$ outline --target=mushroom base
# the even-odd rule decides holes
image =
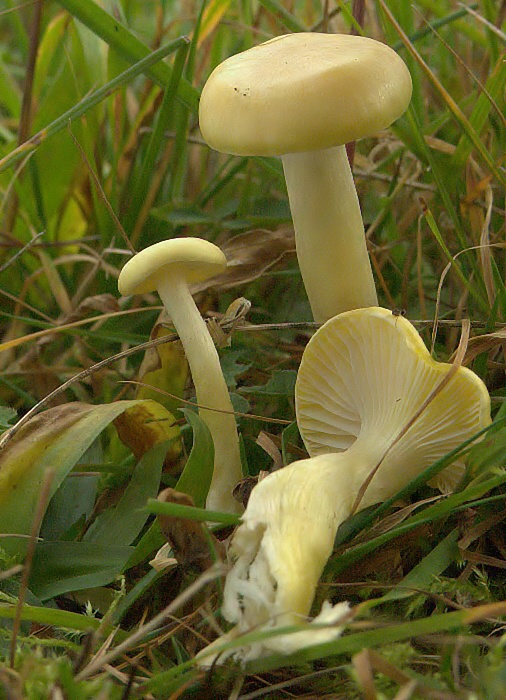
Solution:
[[[253,491],[241,524],[234,536],[230,551],[234,564],[225,582],[223,613],[228,620],[237,624],[232,631],[218,641],[220,645],[250,631],[265,632],[261,640],[248,643],[229,653],[243,660],[256,658],[268,652],[292,653],[298,649],[332,640],[341,634],[342,628],[337,625],[350,610],[347,602],[335,606],[325,603],[320,614],[309,623],[307,619],[321,573],[331,553],[336,531],[344,515],[337,512],[335,504],[340,502],[329,483],[329,475],[336,482],[334,472],[339,456],[333,455],[297,462],[270,475],[258,484]],[[295,624],[298,629],[289,633],[281,629]]]

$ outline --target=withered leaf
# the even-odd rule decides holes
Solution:
[[[157,515],[162,532],[171,546],[178,564],[184,568],[193,567],[203,572],[215,562],[214,556],[224,559],[225,553],[223,544],[214,537],[206,528],[205,524],[188,519],[164,515]],[[158,500],[167,503],[174,503],[187,506],[194,506],[195,504],[191,496],[168,487],[159,494]]]
[[[295,240],[293,228],[287,226],[283,226],[274,231],[258,229],[233,236],[220,246],[227,257],[228,263],[227,269],[223,274],[201,283],[192,285],[192,293],[196,293],[211,287],[223,289],[227,289],[251,282],[259,278],[269,269],[286,256],[295,254]]]
[[[464,360],[464,364],[468,364],[473,361],[476,357],[482,353],[491,351],[498,347],[506,345],[506,327],[492,333],[475,336],[469,340]]]
[[[157,444],[167,441],[171,441],[164,461],[165,468],[169,466],[179,457],[182,447],[179,427],[175,422],[175,417],[163,406],[155,401],[148,399],[140,402],[129,408],[116,418],[114,422],[120,440],[129,447],[138,461],[145,453]]]

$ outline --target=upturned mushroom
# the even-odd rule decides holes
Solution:
[[[252,630],[276,631],[278,627],[307,621],[319,578],[330,555],[338,526],[357,508],[362,509],[392,497],[422,471],[490,423],[490,400],[484,383],[469,369],[460,367],[447,382],[443,381],[453,366],[433,360],[416,330],[407,320],[381,308],[371,307],[344,313],[326,322],[307,344],[296,382],[296,412],[301,435],[311,456],[270,474],[253,489],[248,505],[232,541],[230,552],[233,564],[225,582],[223,615],[236,626],[225,636],[212,644],[216,655],[223,643]],[[327,602],[318,616],[303,631],[290,634],[273,634],[264,640],[236,649],[235,656],[246,661],[270,651],[289,652],[338,637],[348,610],[345,602],[332,607]],[[436,478],[436,484],[445,490],[454,485],[461,472],[462,464],[449,466]]]
[[[242,477],[239,441],[232,405],[215,345],[191,295],[189,285],[211,278],[224,271],[227,265],[226,257],[218,247],[208,241],[196,238],[177,238],[154,244],[138,253],[125,264],[119,275],[118,288],[122,295],[140,294],[157,291],[172,321],[182,343],[192,375],[200,415],[209,428],[213,440],[215,454],[213,476],[206,504],[208,509],[230,512],[241,512],[242,508],[232,495],[233,488]]]
[[[324,321],[343,311],[377,304],[377,297],[367,250],[360,208],[344,144],[384,129],[402,114],[409,104],[412,88],[410,74],[402,59],[386,45],[368,38],[338,34],[298,33],[278,37],[229,58],[213,71],[203,88],[199,111],[200,128],[204,138],[211,147],[224,153],[247,156],[281,156],[295,231],[297,254],[304,283],[315,320]]]

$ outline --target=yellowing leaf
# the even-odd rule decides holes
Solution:
[[[147,350],[139,371],[138,381],[142,382],[136,393],[137,399],[152,399],[166,408],[171,412],[175,412],[181,404],[175,397],[182,397],[188,376],[188,364],[180,342],[170,342]],[[150,336],[151,340],[173,334],[158,322],[154,327]]]
[[[203,43],[206,38],[213,32],[220,22],[223,16],[228,9],[231,3],[231,0],[211,0],[211,1],[206,8],[203,15],[201,28],[198,41],[199,46]]]
[[[295,241],[293,227],[283,226],[274,231],[258,229],[233,236],[221,246],[228,260],[228,266],[224,273],[203,282],[191,285],[193,295],[210,287],[220,289],[235,289],[238,285],[249,283],[257,279],[287,256],[295,257]]]
[[[54,470],[50,491],[51,496],[101,431],[123,412],[136,405],[139,401],[133,400],[101,405],[93,405],[75,402],[52,408],[32,418],[6,443],[0,453],[0,545],[10,554],[23,554],[27,541],[26,537],[8,536],[29,534],[42,485],[48,470]]]
[[[149,399],[140,401],[133,406],[127,409],[115,419],[114,424],[121,441],[130,448],[137,460],[141,459],[151,448],[162,442],[172,441],[164,459],[165,466],[169,466],[181,454],[181,443],[179,426],[175,424],[175,418],[165,407],[155,401]]]

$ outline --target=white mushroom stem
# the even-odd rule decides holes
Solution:
[[[341,634],[343,620],[348,617],[349,605],[345,602],[332,606],[325,602],[319,615],[306,625],[318,581],[331,552],[338,526],[349,515],[352,506],[354,483],[347,457],[345,453],[324,455],[296,462],[271,474],[260,482],[253,490],[241,523],[232,540],[230,554],[234,563],[226,578],[222,611],[225,617],[237,626],[204,650],[202,663],[208,665],[217,660],[221,662],[232,654],[245,662],[269,652],[291,653],[299,649],[333,640]],[[273,631],[273,635],[219,655],[219,647],[249,631]],[[306,629],[287,634],[278,634],[276,629],[290,625],[303,625]]]
[[[339,146],[327,149],[282,155],[282,159],[296,239],[297,254],[304,283],[315,321],[323,322],[343,311],[377,305],[377,296],[367,249],[360,207],[345,147]]]
[[[349,516],[352,507],[354,481],[346,453],[324,455],[295,462],[263,479],[253,490],[241,523],[233,538],[230,551],[232,558],[238,557],[226,580],[223,613],[228,620],[238,623],[243,632],[258,625],[280,626],[302,622],[309,613],[316,587],[326,562],[331,553],[338,526]]]
[[[377,435],[372,437],[366,432],[345,452],[324,454],[295,462],[263,479],[253,490],[241,523],[232,540],[230,551],[234,564],[226,579],[224,592],[223,615],[238,626],[232,636],[257,628],[270,629],[303,622],[309,615],[317,585],[332,550],[338,527],[352,514],[358,493],[376,467],[388,453],[381,473],[373,477],[358,505],[359,511],[391,496],[409,480],[410,473],[405,467],[405,449],[397,450],[389,435],[386,440]],[[276,635],[240,653],[242,659],[252,658],[271,650],[288,653],[296,650],[303,641],[303,646],[329,641],[340,634],[340,628],[315,629],[310,634]],[[392,478],[385,482],[383,470]],[[328,617],[329,607],[322,610]],[[321,621],[318,615],[312,623]]]
[[[213,477],[206,504],[207,509],[230,512],[241,512],[241,505],[233,498],[232,489],[242,476],[238,434],[231,401],[221,368],[218,353],[204,321],[190,293],[184,274],[175,270],[165,276],[158,282],[157,290],[164,305],[172,320],[183,346],[188,361],[196,393],[197,403],[208,408],[199,408],[199,414],[208,426],[213,440],[215,453]]]

